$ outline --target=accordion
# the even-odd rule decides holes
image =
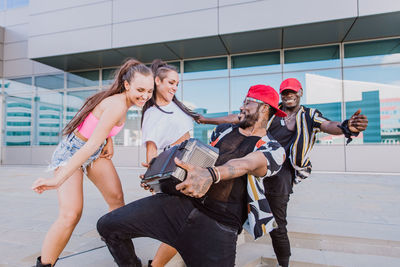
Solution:
[[[175,157],[187,163],[201,167],[210,167],[214,165],[219,155],[218,149],[205,144],[197,139],[191,138],[178,145],[174,146],[158,155],[157,157],[152,159],[149,167],[144,175],[142,182],[147,184],[155,192],[161,192],[176,195],[181,195],[181,193],[175,189],[175,186],[186,179],[186,171],[175,164],[174,159]]]

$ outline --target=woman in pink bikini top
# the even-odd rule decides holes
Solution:
[[[76,129],[81,136],[88,140],[92,134],[96,127],[99,121],[92,112],[90,112],[85,119]],[[120,126],[116,125],[112,128],[107,138],[117,135],[124,126],[125,123],[123,123]]]
[[[83,206],[83,189],[82,182],[84,173],[93,182],[102,194],[108,205],[110,211],[124,205],[124,199],[120,180],[110,157],[100,157],[106,141],[110,141],[111,137],[116,135],[123,127],[128,109],[134,105],[142,107],[153,94],[154,78],[151,69],[134,59],[129,59],[117,71],[114,82],[108,90],[102,91],[88,98],[74,117],[63,130],[65,137],[60,143],[54,152],[49,166],[49,170],[55,170],[52,178],[39,178],[32,184],[32,189],[39,194],[51,189],[57,189],[59,204],[59,213],[58,217],[51,227],[46,236],[42,248],[41,255],[37,260],[36,266],[53,266],[69,240],[75,227],[79,221]]]

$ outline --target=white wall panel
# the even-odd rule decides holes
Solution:
[[[30,27],[29,36],[34,36],[65,31],[68,31],[76,29],[87,28],[104,25],[111,24],[111,2],[103,2],[101,3],[74,8],[45,13],[37,15],[32,15],[30,19]]]
[[[4,38],[4,42],[7,43],[17,42],[22,41],[28,40],[28,32],[29,24],[20,24],[22,25],[18,25],[5,28]]]
[[[399,155],[400,155],[400,145],[359,145],[347,146],[346,155],[346,171],[363,172],[396,172],[400,173]]]
[[[4,155],[2,162],[4,164],[20,164],[24,165],[31,164],[31,147],[27,146],[28,147],[11,147],[3,146],[3,157]]]
[[[372,0],[359,0],[359,16],[364,16],[377,14],[391,12],[400,11],[400,1],[398,0],[378,0],[380,1]]]
[[[57,33],[49,35],[36,36],[29,39],[28,50],[28,54],[29,58],[34,58],[75,53],[107,49],[111,47],[111,26],[104,26],[100,27],[73,31]]]
[[[230,6],[220,7],[219,20],[219,33],[222,34],[272,28],[309,23],[347,18],[357,16],[357,0],[339,0],[335,1],[325,0],[305,0],[301,1],[283,0],[272,0],[268,1],[259,1]]]
[[[342,145],[315,145],[312,151],[310,159],[311,159],[313,170],[320,171],[341,171],[339,172],[345,171],[345,167],[344,146]]]
[[[194,1],[180,0],[158,1],[145,1],[119,0],[115,0],[113,6],[113,21],[114,23],[130,21],[131,20],[138,20],[142,19],[175,14],[185,12],[189,12],[204,9],[212,8],[216,8],[218,4],[218,0],[210,0]],[[162,28],[167,29],[168,25],[161,25]]]
[[[254,2],[254,0],[219,0],[219,6],[233,5],[238,4],[249,2]]]
[[[27,59],[18,59],[16,60],[12,60],[4,61],[4,77],[24,76],[33,74],[33,63],[31,60]]]
[[[30,13],[33,14],[47,12],[55,10],[59,10],[74,7],[86,5],[94,3],[105,2],[106,0],[56,0],[30,0],[29,6],[30,8]],[[111,2],[111,0],[108,0],[109,1]]]
[[[154,43],[177,40],[182,39],[186,39],[216,35],[217,33],[217,9],[210,9],[212,10],[207,10],[170,16],[154,18],[150,20],[145,20],[122,23],[113,25],[113,47],[118,47],[131,46],[143,44]]]
[[[27,6],[24,7],[16,8],[6,10],[5,13],[5,19],[4,24],[6,27],[16,25],[27,23],[29,22],[29,7]]]
[[[31,149],[32,156],[31,157],[31,163],[29,164],[38,165],[49,165],[49,163],[51,159],[51,157],[56,147],[57,146],[32,146]]]
[[[6,60],[10,60],[27,58],[27,53],[28,49],[27,45],[27,41],[23,41],[19,42],[6,44],[4,46],[4,59]]]
[[[5,26],[5,20],[6,14],[5,16],[6,12],[7,11],[2,10],[4,11],[0,11],[0,26],[3,27]]]

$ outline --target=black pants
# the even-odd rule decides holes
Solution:
[[[187,266],[224,266],[229,267],[234,266],[236,249],[237,234],[237,230],[221,224],[207,216],[194,207],[190,199],[183,197],[167,195],[168,194],[157,194],[128,204],[107,214],[100,218],[97,224],[97,228],[100,234],[105,241],[112,255],[119,266],[137,266],[137,258],[131,238],[140,237],[148,237],[157,239],[172,246],[177,249]]]
[[[286,225],[288,224],[286,219],[287,215],[287,207],[289,200],[289,195],[274,196],[266,194],[266,196],[270,206],[272,212],[275,218],[278,228],[270,232],[273,248],[280,266],[287,267],[289,263],[289,259],[291,255],[289,238],[288,238]]]

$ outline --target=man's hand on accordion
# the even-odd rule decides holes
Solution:
[[[176,185],[176,189],[184,194],[192,197],[199,198],[205,195],[208,190],[213,182],[213,180],[210,173],[207,169],[199,167],[186,163],[182,161],[175,157],[175,163],[180,167],[186,170],[187,174],[186,178],[183,182]]]

